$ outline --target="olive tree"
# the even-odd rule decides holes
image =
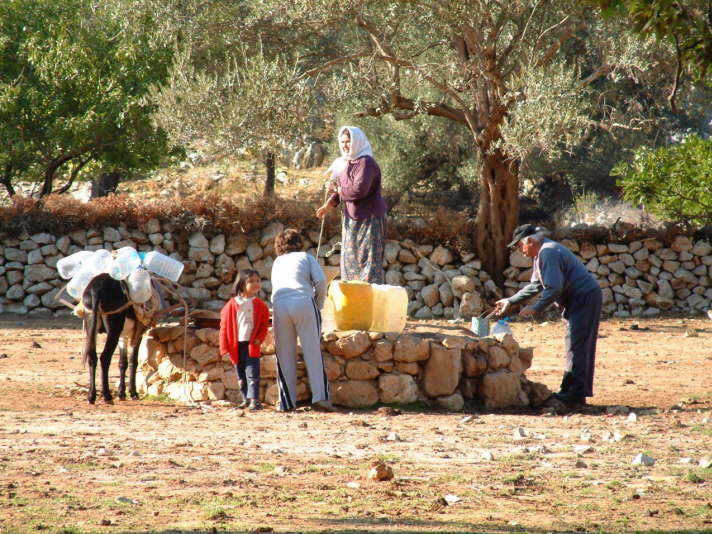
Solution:
[[[553,0],[500,2],[493,0],[368,0],[339,2],[338,7],[326,0],[295,0],[287,5],[279,1],[262,0],[254,4],[255,13],[276,23],[320,35],[330,32],[340,45],[324,50],[319,61],[304,61],[304,77],[322,76],[321,81],[330,83],[331,97],[354,110],[356,117],[379,117],[388,115],[403,121],[424,113],[460,125],[468,134],[479,164],[478,199],[474,248],[489,271],[498,278],[508,262],[507,244],[518,222],[520,170],[523,162],[532,152],[552,158],[576,146],[592,125],[591,110],[597,82],[618,72],[619,61],[628,51],[610,42],[624,31],[597,19],[593,11],[579,3]],[[624,127],[626,118],[620,115],[615,122]]]
[[[145,100],[150,86],[163,83],[172,54],[172,49],[155,37],[153,14],[143,9],[134,1],[135,9],[126,11],[118,0],[103,2],[88,0],[5,0],[0,11],[0,155],[1,180],[9,195],[15,194],[14,182],[21,178],[39,183],[39,196],[65,191],[83,172],[128,172],[155,167],[166,153],[166,137],[151,121],[152,105]],[[57,189],[54,182],[63,178],[64,184]]]

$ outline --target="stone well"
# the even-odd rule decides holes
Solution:
[[[333,403],[338,405],[357,408],[368,407],[378,403],[393,404],[407,404],[422,401],[450,411],[460,411],[467,402],[489,409],[537,406],[551,394],[546,386],[529,381],[523,372],[532,365],[533,349],[521,348],[511,334],[482,338],[471,335],[445,335],[434,332],[393,334],[359,331],[324,333],[321,345]],[[241,401],[235,371],[228,358],[220,358],[218,346],[219,330],[212,328],[188,328],[178,325],[155,327],[147,333],[140,348],[138,380],[139,391],[153,395],[165,394],[174,400],[192,402],[225,400],[236,403]],[[276,378],[276,359],[271,330],[263,347],[261,363],[261,399],[267,404],[276,404],[278,397]],[[300,357],[298,365],[298,400],[310,400],[310,394],[305,367]]]

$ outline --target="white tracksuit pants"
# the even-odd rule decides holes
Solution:
[[[295,409],[297,400],[297,335],[303,350],[303,358],[307,371],[313,403],[329,399],[329,387],[320,346],[321,318],[314,299],[303,295],[296,295],[284,298],[273,303],[273,331],[275,339],[277,361],[279,400],[281,409],[286,411]]]

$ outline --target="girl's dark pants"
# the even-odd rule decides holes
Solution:
[[[240,341],[238,344],[238,362],[235,367],[240,389],[243,399],[260,399],[259,391],[260,375],[260,358],[254,358],[249,356],[249,341]]]

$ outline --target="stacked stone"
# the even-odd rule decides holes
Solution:
[[[116,249],[129,245],[140,251],[158,251],[183,262],[186,267],[179,282],[188,298],[197,306],[218,310],[231,295],[236,272],[244,268],[254,268],[264,280],[260,297],[268,301],[271,292],[270,277],[274,256],[273,239],[285,226],[277,221],[252,236],[219,234],[209,236],[199,231],[179,240],[175,226],[155,220],[146,221],[139,229],[130,229],[125,225],[77,231],[61,236],[45,233],[0,236],[0,310],[21,314],[66,314],[70,311],[53,298],[66,281],[60,279],[56,266],[59,259],[81,250]],[[664,311],[698,313],[712,307],[712,245],[706,240],[694,240],[678,234],[670,243],[651,238],[624,243],[595,244],[584,240],[563,239],[563,243],[577,254],[595,276],[604,290],[604,312],[618,316],[652,316]],[[443,246],[419,245],[410,240],[396,241],[386,242],[385,251],[386,283],[405,287],[409,297],[408,316],[420,319],[461,317],[465,319],[480,315],[490,301],[512,294],[527,283],[531,275],[531,261],[515,251],[510,258],[510,266],[505,272],[504,295],[472,253],[459,255]],[[323,243],[319,252],[320,259],[325,265],[338,266],[340,259],[337,236]],[[305,239],[307,250],[315,255],[319,233],[309,232]]]
[[[130,230],[124,226],[75,231],[63,236],[58,236],[48,233],[41,233],[30,235],[24,233],[16,237],[5,237],[0,244],[0,303],[3,311],[29,315],[54,313],[58,315],[70,313],[61,302],[55,301],[55,296],[67,281],[60,278],[56,265],[59,260],[81,250],[116,249],[129,245],[140,251],[148,251],[155,250],[173,256],[177,256],[170,226],[163,229],[157,220],[151,220],[145,224],[143,230]]]
[[[619,317],[638,316],[656,316],[662,311],[689,312],[698,313],[712,308],[712,245],[706,240],[693,241],[687,236],[677,235],[667,247],[662,241],[652,238],[623,243],[594,244],[590,242],[565,239],[560,241],[579,257],[586,267],[598,280],[603,290],[603,313]],[[528,283],[531,276],[531,259],[524,257],[518,250],[510,255],[510,266],[506,271],[505,294],[509,296]]]
[[[386,265],[386,283],[405,287],[409,297],[408,316],[420,319],[443,318],[452,318],[457,315],[466,319],[479,315],[486,306],[485,299],[501,298],[501,292],[489,275],[482,268],[482,263],[471,254],[464,254],[459,260],[452,251],[442,246],[417,245],[409,239],[402,242],[388,241],[385,246],[384,257]]]
[[[324,334],[322,341],[322,352],[334,404],[351,407],[368,407],[377,403],[396,404],[426,402],[451,411],[461,411],[467,399],[491,409],[540,404],[550,393],[545,386],[528,381],[523,373],[531,365],[533,350],[521,348],[510,334],[488,338],[437,335],[389,334],[359,331]],[[234,369],[228,359],[220,357],[218,349],[218,329],[185,329],[181,326],[153,328],[140,347],[138,382],[140,392],[156,396],[165,394],[178,401],[206,401],[225,400],[235,403],[241,401]],[[271,333],[263,347],[264,354],[261,359],[261,397],[265,403],[275,405],[278,399],[276,358]],[[304,364],[300,358],[298,365],[298,400],[309,400],[310,394]]]

